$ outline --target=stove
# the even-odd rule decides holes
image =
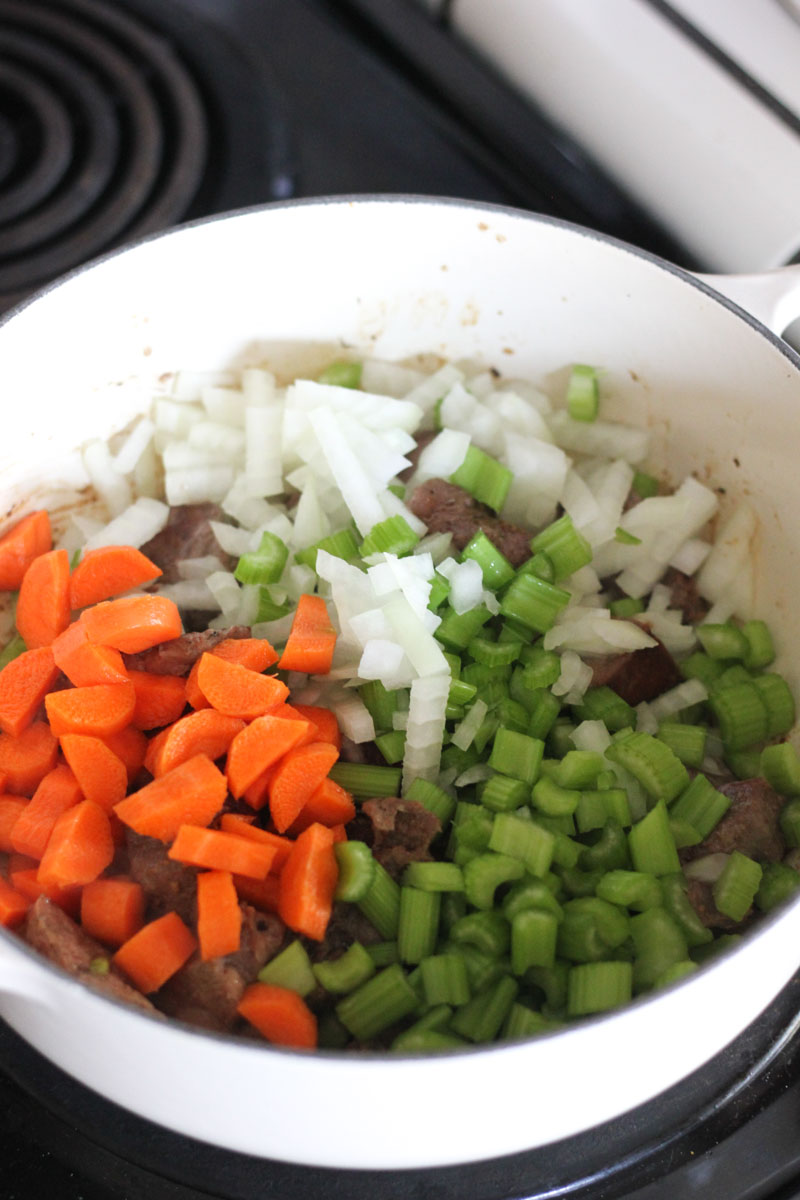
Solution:
[[[424,193],[513,205],[587,224],[690,267],[703,265],[534,102],[513,90],[496,68],[453,34],[438,0],[0,0],[0,309],[7,309],[52,278],[136,237],[197,217],[286,197],[360,193]],[[692,1081],[622,1120],[543,1151],[463,1168],[378,1174],[294,1167],[235,1155],[174,1135],[104,1101],[58,1071],[0,1023],[0,1200],[197,1200],[201,1197],[352,1200],[378,1196],[383,1200],[535,1200],[558,1196],[586,1200],[718,1197],[728,1200],[789,1200],[800,1195],[800,1039],[795,1036],[800,989],[797,977],[748,1033]]]

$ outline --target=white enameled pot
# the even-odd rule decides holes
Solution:
[[[752,610],[770,622],[781,650],[779,667],[800,687],[800,647],[795,616],[800,588],[800,360],[784,343],[705,283],[642,253],[583,230],[515,211],[421,198],[360,198],[278,205],[189,226],[121,251],[59,282],[11,315],[0,329],[0,391],[3,407],[0,471],[2,513],[11,517],[69,475],[69,452],[86,440],[122,428],[147,400],[147,381],[169,370],[261,363],[278,346],[314,344],[397,360],[419,352],[480,360],[508,374],[542,381],[573,360],[602,365],[606,411],[653,429],[654,463],[678,480],[689,471],[725,490],[723,503],[746,493],[761,521],[751,549],[758,568]],[[683,982],[620,1012],[526,1043],[424,1058],[295,1053],[206,1034],[150,1017],[92,993],[38,958],[10,933],[0,935],[0,1015],[41,1053],[99,1093],[165,1126],[230,1149],[300,1163],[363,1168],[423,1167],[489,1158],[548,1144],[628,1111],[688,1076],[737,1037],[800,967],[797,903],[766,920],[740,947]],[[783,325],[800,313],[800,279],[778,272],[755,281],[715,281]]]

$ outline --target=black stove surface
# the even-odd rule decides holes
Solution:
[[[581,152],[409,0],[0,0],[0,311],[67,269],[136,236],[198,216],[289,196],[392,192],[455,196],[518,206],[591,225],[691,267],[695,264]],[[516,1200],[563,1196],[578,1200],[718,1198],[722,1200],[787,1200],[800,1194],[800,1092],[797,1038],[783,1038],[800,1006],[800,981],[795,980],[759,1025],[758,1033],[696,1082],[688,1112],[685,1092],[554,1151],[436,1172],[351,1173],[296,1168],[225,1153],[170,1134],[101,1100],[54,1069],[0,1022],[0,1200],[197,1200],[201,1197],[350,1200],[368,1196],[389,1200]]]

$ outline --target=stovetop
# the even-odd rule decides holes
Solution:
[[[454,196],[518,206],[587,224],[692,267],[692,258],[632,202],[585,154],[411,0],[0,0],[0,311],[55,276],[137,236],[203,215],[292,196],[388,192]],[[201,1197],[355,1200],[364,1195],[389,1200],[515,1200],[558,1195],[578,1200],[718,1198],[725,1200],[787,1200],[800,1194],[800,1092],[797,1039],[784,1035],[800,1005],[800,980],[795,980],[764,1019],[753,1042],[746,1039],[718,1069],[697,1080],[688,1112],[685,1093],[555,1151],[437,1172],[345,1173],[298,1168],[227,1154],[171,1134],[102,1101],[52,1067],[0,1023],[0,1200],[196,1200]]]

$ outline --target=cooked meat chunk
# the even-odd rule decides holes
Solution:
[[[238,625],[225,630],[215,630],[207,629],[202,632],[186,633],[178,637],[138,653],[124,655],[125,664],[130,669],[145,671],[157,674],[180,676],[188,675],[192,667],[204,652],[212,651],[222,640],[247,638],[251,635],[249,627]]]
[[[336,902],[324,938],[320,943],[307,938],[306,948],[312,961],[317,962],[337,958],[348,949],[353,942],[357,941],[364,945],[374,944],[382,940],[381,936],[371,923],[353,903]]]
[[[218,505],[211,503],[177,506],[171,508],[167,524],[157,535],[141,547],[141,552],[162,569],[161,583],[174,582],[180,578],[177,565],[180,560],[215,555],[228,567],[233,560],[222,551],[210,526],[209,521],[227,521],[226,516]]]
[[[727,812],[705,840],[696,846],[684,848],[681,852],[682,861],[689,861],[714,853],[729,853],[736,850],[760,862],[779,862],[786,853],[786,847],[780,830],[779,817],[784,801],[762,778],[717,782],[713,780],[719,791],[730,797],[732,802]]]
[[[592,662],[593,671],[592,686],[608,686],[630,705],[635,705],[652,699],[680,683],[682,678],[676,663],[660,641],[656,646],[621,654],[598,658]]]
[[[454,546],[459,550],[463,549],[480,528],[486,535],[514,566],[518,567],[531,556],[530,541],[533,533],[500,519],[486,506],[478,502],[465,490],[443,479],[432,479],[418,486],[407,501],[412,512],[425,523],[430,533],[447,532],[452,533]]]
[[[371,821],[374,833],[372,849],[374,856],[394,878],[399,878],[404,868],[412,861],[431,861],[430,844],[441,828],[438,818],[426,808],[416,802],[389,797],[381,797],[366,801],[362,806],[362,810]]]
[[[193,927],[196,917],[196,882],[197,870],[169,858],[167,853],[168,847],[157,839],[138,834],[128,829],[126,833],[130,876],[141,885],[145,893],[148,920],[154,919],[174,910],[188,926]]]
[[[678,609],[682,612],[686,623],[694,625],[701,623],[709,612],[709,606],[699,593],[695,579],[671,567],[664,576],[663,582],[670,590],[671,594],[670,607]]]
[[[100,992],[149,1011],[155,1011],[149,1000],[127,982],[112,966],[107,974],[95,974],[90,969],[91,962],[100,958],[108,959],[111,952],[89,936],[59,907],[43,896],[38,898],[29,911],[22,933],[29,945],[71,975]]]
[[[159,993],[159,1004],[168,1014],[188,1023],[219,1031],[229,1029],[237,1019],[237,1006],[246,987],[254,981],[259,971],[280,949],[285,935],[285,926],[274,914],[258,912],[246,904],[241,904],[242,928],[240,950],[232,955],[203,962],[197,954],[168,981]]]
[[[701,921],[707,928],[724,932],[735,932],[740,930],[747,921],[750,914],[749,912],[741,922],[736,922],[718,911],[714,902],[712,884],[696,879],[688,879],[687,896]]]

